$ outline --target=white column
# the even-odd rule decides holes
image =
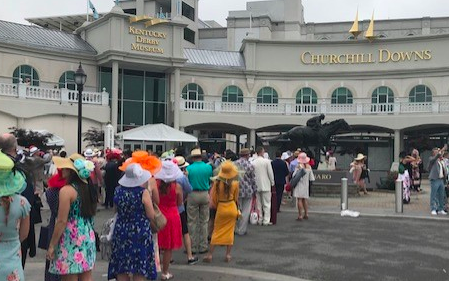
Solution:
[[[251,129],[250,131],[249,140],[250,149],[256,149],[256,133],[255,129]]]
[[[118,99],[119,79],[119,63],[115,61],[112,64],[112,92],[111,113],[111,124],[114,128],[114,132],[117,132],[118,128]]]
[[[400,131],[402,130],[395,130],[394,133],[394,160],[395,162],[399,162],[399,154],[402,150],[403,146],[403,133]]]
[[[180,126],[180,114],[181,94],[180,75],[180,69],[176,68],[174,72],[174,110],[173,108],[174,114],[174,128],[178,130],[179,130]]]

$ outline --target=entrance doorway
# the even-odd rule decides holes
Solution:
[[[161,153],[165,151],[165,143],[161,142],[156,142],[136,141],[125,141],[124,146],[123,145],[124,150],[136,151],[137,150],[142,150],[154,152]]]

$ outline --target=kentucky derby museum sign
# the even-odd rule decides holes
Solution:
[[[301,54],[301,62],[306,65],[318,65],[341,64],[365,64],[398,62],[415,61],[425,61],[433,59],[431,50],[409,51],[402,51],[394,52],[387,49],[379,49],[377,53],[339,54],[316,54],[310,51],[307,51]]]
[[[135,42],[131,44],[131,50],[153,53],[157,53],[164,54],[164,49],[159,47],[160,41],[166,39],[167,37],[166,33],[159,32],[143,29],[136,28],[130,25],[129,30],[129,34],[135,35]]]

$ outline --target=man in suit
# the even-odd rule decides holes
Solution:
[[[429,157],[429,166],[428,164],[429,177],[431,188],[430,202],[431,214],[434,215],[440,214],[443,215],[448,215],[444,210],[445,204],[445,198],[444,194],[445,190],[445,182],[447,178],[447,171],[443,161],[442,156],[447,149],[447,144],[441,149],[435,147],[432,151],[432,156]]]
[[[270,222],[271,214],[271,192],[272,188],[275,184],[273,171],[270,160],[264,158],[265,151],[263,147],[259,147],[256,149],[257,157],[252,163],[254,168],[257,190],[256,196],[257,202],[257,210],[259,215],[258,225],[272,225],[272,222]]]

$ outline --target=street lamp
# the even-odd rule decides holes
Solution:
[[[77,84],[78,94],[78,133],[77,137],[78,143],[78,153],[81,154],[82,150],[81,148],[82,138],[82,94],[85,82],[86,82],[87,76],[84,71],[82,67],[80,61],[79,67],[75,73],[74,78],[76,86]]]

